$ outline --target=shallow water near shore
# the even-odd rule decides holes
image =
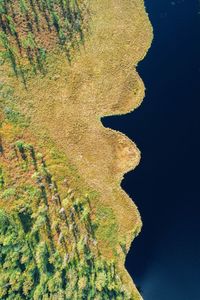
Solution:
[[[199,213],[200,209],[199,170],[199,156],[200,150],[199,131],[200,123],[199,119],[200,105],[199,101],[200,89],[200,10],[198,1],[183,0],[171,1],[155,1],[146,0],[146,5],[154,30],[154,41],[145,59],[139,64],[138,71],[146,86],[146,96],[141,106],[129,115],[108,117],[103,119],[103,125],[123,132],[134,141],[142,152],[142,160],[136,170],[127,174],[121,186],[131,196],[138,207],[144,224],[142,232],[134,242],[127,258],[126,267],[146,300],[200,300],[200,291],[198,287],[200,275],[200,245],[199,234],[200,230]]]

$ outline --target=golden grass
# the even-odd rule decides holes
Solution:
[[[49,74],[45,77],[36,77],[29,80],[27,90],[12,77],[3,79],[14,86],[19,109],[26,115],[31,117],[31,128],[38,137],[48,136],[55,142],[56,146],[65,152],[70,161],[77,169],[85,183],[99,193],[99,200],[92,204],[97,211],[103,206],[111,207],[117,223],[116,241],[126,240],[126,245],[128,249],[133,238],[141,229],[141,220],[137,208],[125,192],[121,189],[120,184],[124,174],[137,166],[140,159],[140,153],[136,145],[121,133],[102,127],[101,117],[111,115],[128,113],[139,106],[144,96],[144,85],[136,70],[137,64],[145,55],[151,43],[152,37],[152,30],[142,0],[97,0],[88,2],[92,20],[90,26],[91,33],[86,39],[85,46],[75,53],[74,59],[71,65],[68,64],[65,55],[61,53],[53,54],[49,58]],[[118,257],[119,264],[124,276],[124,280],[132,289],[136,299],[141,299],[124,269],[125,256],[119,244],[114,245],[114,252],[112,243],[101,243],[101,249],[104,255]],[[102,220],[102,230],[104,225]]]

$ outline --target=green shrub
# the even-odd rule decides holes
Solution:
[[[8,189],[4,190],[1,196],[2,196],[2,199],[7,200],[8,200],[16,195],[16,191],[15,188],[6,188]]]

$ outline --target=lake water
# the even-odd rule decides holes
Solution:
[[[200,21],[200,9],[198,0],[176,0],[172,1],[162,0],[146,0],[146,7],[153,25],[155,38],[151,49],[146,57],[139,65],[138,70],[145,83],[147,90],[146,98],[140,108],[130,114],[124,116],[103,118],[103,124],[107,127],[114,128],[124,133],[136,142],[142,153],[142,161],[135,171],[127,174],[122,184],[123,187],[134,200],[138,207],[142,217],[144,226],[142,232],[134,242],[127,258],[126,267],[146,300],[200,300],[200,158]]]

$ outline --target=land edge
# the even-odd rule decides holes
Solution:
[[[133,279],[129,273],[125,266],[126,257],[135,239],[140,233],[142,229],[143,224],[141,215],[133,199],[129,196],[128,191],[125,191],[122,187],[122,183],[124,176],[130,172],[134,171],[136,167],[140,164],[141,158],[141,152],[134,141],[129,138],[126,134],[117,130],[104,126],[102,122],[103,118],[107,118],[107,117],[127,115],[133,112],[142,105],[146,95],[146,89],[144,83],[142,79],[137,71],[137,67],[140,62],[146,57],[153,42],[154,35],[153,32],[153,25],[149,21],[151,31],[151,35],[149,41],[149,45],[144,54],[136,63],[134,67],[135,75],[139,77],[137,78],[140,82],[141,86],[140,87],[140,93],[134,97],[133,101],[134,105],[130,108],[124,111],[123,102],[122,103],[121,111],[118,107],[118,112],[115,111],[99,116],[98,120],[102,127],[110,130],[127,139],[131,142],[137,153],[137,158],[134,165],[128,169],[120,176],[119,181],[119,186],[122,191],[126,193],[126,194],[133,203],[136,209],[138,219],[138,223],[134,225],[137,225],[133,228],[133,232],[139,228],[139,230],[129,243],[129,245],[127,249],[127,253],[123,262],[124,267],[125,277],[122,275],[123,279],[128,285],[130,289],[137,293],[137,296],[139,296],[138,300],[143,300],[143,298],[138,291]],[[148,17],[149,15],[146,10],[146,6],[144,5],[145,11]],[[134,151],[132,155],[135,155]],[[137,226],[139,222],[139,227]]]

